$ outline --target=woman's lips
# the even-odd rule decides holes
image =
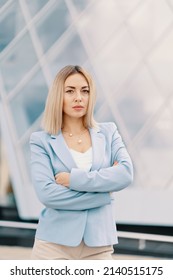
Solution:
[[[82,106],[73,106],[75,107],[71,107],[75,110],[81,110],[85,108]]]

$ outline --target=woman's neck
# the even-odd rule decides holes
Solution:
[[[85,129],[85,127],[83,123],[83,119],[70,119],[72,120],[67,120],[69,121],[65,120],[63,121],[63,125],[62,130],[68,132],[68,133],[79,134]]]

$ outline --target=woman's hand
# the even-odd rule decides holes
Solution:
[[[55,180],[57,184],[60,184],[66,187],[69,187],[70,179],[70,173],[66,172],[59,172],[61,173],[57,173],[55,176]],[[116,166],[118,163],[116,160],[113,165],[114,166]]]
[[[66,172],[59,172],[61,173],[57,173],[55,176],[55,180],[57,184],[60,184],[66,187],[69,187],[70,179],[70,173]]]

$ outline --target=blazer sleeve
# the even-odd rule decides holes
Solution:
[[[110,193],[106,192],[102,194],[100,193],[86,193],[78,191],[72,190],[61,185],[56,183],[54,176],[50,158],[46,150],[43,146],[41,139],[33,133],[30,138],[31,162],[31,174],[34,187],[37,195],[40,201],[44,205],[49,208],[67,210],[85,210],[102,206],[108,204],[110,204],[111,200]]]
[[[112,166],[115,161],[118,161],[118,165],[105,168],[98,170],[87,172],[83,170],[74,168],[71,170],[70,181],[70,190],[79,190],[85,192],[107,192],[105,191],[112,192],[119,191],[123,189],[133,182],[133,169],[132,162],[119,133],[115,124],[110,122],[110,130],[109,130],[112,134],[111,146]]]

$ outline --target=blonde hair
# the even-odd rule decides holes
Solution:
[[[48,96],[46,102],[44,113],[43,115],[42,126],[43,129],[50,134],[57,134],[60,129],[62,128],[63,122],[63,102],[64,88],[64,84],[67,78],[71,75],[78,73],[84,76],[84,77],[88,83],[89,89],[90,90],[89,99],[88,109],[86,114],[84,117],[84,126],[89,128],[90,127],[99,127],[94,119],[93,115],[96,96],[95,87],[94,82],[90,74],[80,66],[76,66],[68,65],[61,69],[57,74],[49,91]]]

